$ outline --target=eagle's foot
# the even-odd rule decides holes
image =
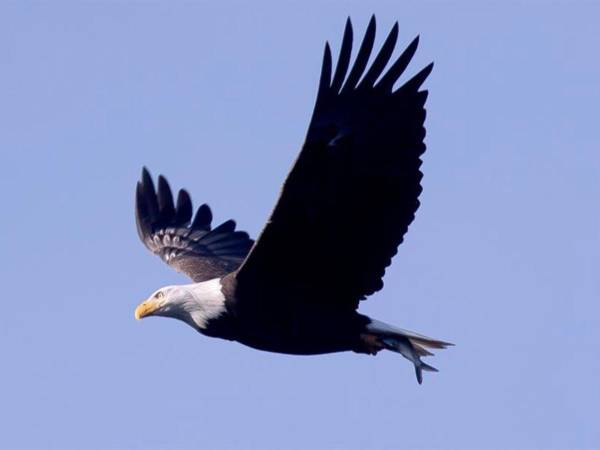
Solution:
[[[380,350],[384,349],[384,345],[376,335],[365,333],[361,333],[360,337],[362,344],[364,353],[372,355],[376,355]]]

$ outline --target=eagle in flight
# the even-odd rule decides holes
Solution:
[[[325,48],[316,102],[303,147],[286,180],[274,209],[258,239],[254,241],[231,220],[213,228],[211,209],[205,203],[194,213],[189,192],[180,189],[175,202],[168,181],[160,175],[156,186],[145,167],[136,190],[136,220],[138,233],[145,246],[173,268],[189,276],[194,283],[162,287],[136,308],[134,317],[161,316],[179,319],[205,335],[235,341],[260,350],[289,354],[306,355],[345,351],[370,354],[385,350],[399,353],[414,364],[418,382],[422,383],[422,371],[437,371],[420,358],[451,344],[387,324],[358,313],[359,302],[383,288],[382,279],[419,206],[422,155],[426,148],[424,144],[427,90],[419,90],[434,66],[429,65],[395,90],[394,85],[405,70],[417,48],[418,36],[386,70],[398,38],[398,23],[394,25],[372,63],[368,64],[375,38],[376,22],[372,16],[354,62],[350,65],[353,37],[351,21],[347,21],[338,60],[334,71],[329,43]]]

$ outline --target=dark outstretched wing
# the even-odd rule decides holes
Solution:
[[[337,308],[356,309],[360,300],[382,288],[385,269],[390,263],[419,205],[418,197],[421,192],[420,156],[425,152],[424,136],[425,104],[427,92],[418,90],[431,71],[432,63],[396,90],[393,86],[407,66],[417,48],[418,38],[413,41],[384,74],[383,70],[392,55],[398,34],[398,24],[394,26],[368,70],[367,65],[375,37],[375,17],[370,22],[354,63],[348,74],[352,43],[352,25],[347,21],[337,66],[331,80],[332,65],[330,47],[326,45],[316,105],[303,148],[283,187],[282,193],[269,221],[247,259],[237,273],[238,288],[257,289],[265,298],[285,295],[291,298],[317,302]]]
[[[175,269],[186,274],[197,282],[223,276],[237,269],[248,253],[253,243],[246,232],[235,230],[236,223],[231,219],[211,230],[212,212],[206,203],[199,207],[192,221],[193,212],[191,199],[186,190],[179,190],[176,206],[169,185],[164,177],[158,176],[158,188],[156,192],[151,176],[144,167],[142,174],[142,179],[138,182],[136,192],[136,223],[139,236],[146,247]]]

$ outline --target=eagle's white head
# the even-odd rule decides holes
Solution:
[[[226,311],[225,298],[221,290],[220,279],[216,278],[208,281],[186,285],[174,285],[161,288],[156,291],[136,308],[134,317],[138,320],[149,316],[159,316],[175,318],[183,321],[197,329],[205,329],[209,321],[218,317]]]

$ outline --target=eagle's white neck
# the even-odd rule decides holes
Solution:
[[[183,302],[182,306],[188,313],[194,323],[189,324],[205,330],[209,321],[215,319],[221,315],[226,311],[225,301],[225,297],[222,293],[220,279],[216,278],[208,281],[186,285],[184,287],[188,294],[187,301]]]

